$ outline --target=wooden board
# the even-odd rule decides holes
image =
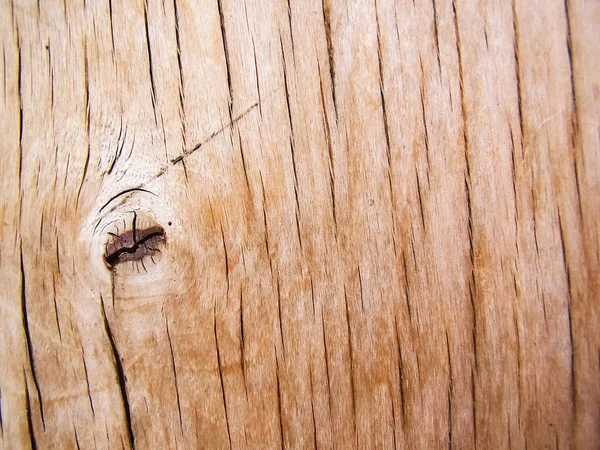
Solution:
[[[440,0],[272,1],[238,0],[99,1],[1,0],[0,5],[1,63],[0,119],[0,446],[8,448],[592,448],[600,447],[600,32],[600,3],[588,0]]]

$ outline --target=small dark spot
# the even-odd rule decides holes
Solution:
[[[159,226],[153,226],[145,229],[129,230],[119,234],[110,233],[111,238],[106,247],[105,257],[105,261],[108,267],[113,269],[117,264],[130,261],[140,261],[147,257],[151,257],[155,254],[160,252],[159,246],[163,245],[166,241],[165,233],[163,228]]]
[[[172,224],[171,220],[170,222],[169,220],[168,225],[171,226]]]

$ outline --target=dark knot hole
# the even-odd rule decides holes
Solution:
[[[134,228],[119,234],[109,233],[110,239],[106,247],[105,258],[106,264],[112,269],[118,264],[133,261],[142,261],[148,257],[154,262],[153,256],[161,252],[159,248],[166,240],[165,232],[163,228],[159,226],[153,226],[143,229],[138,229]]]

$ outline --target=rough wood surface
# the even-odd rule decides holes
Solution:
[[[189,0],[105,1],[1,0],[0,176],[0,445],[4,448],[594,448],[600,447],[600,2],[590,0],[377,0],[331,1]]]

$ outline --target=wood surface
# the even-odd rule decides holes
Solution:
[[[186,0],[108,1],[0,0],[0,221],[0,448],[428,448],[600,448],[600,3],[596,0],[288,0]]]

